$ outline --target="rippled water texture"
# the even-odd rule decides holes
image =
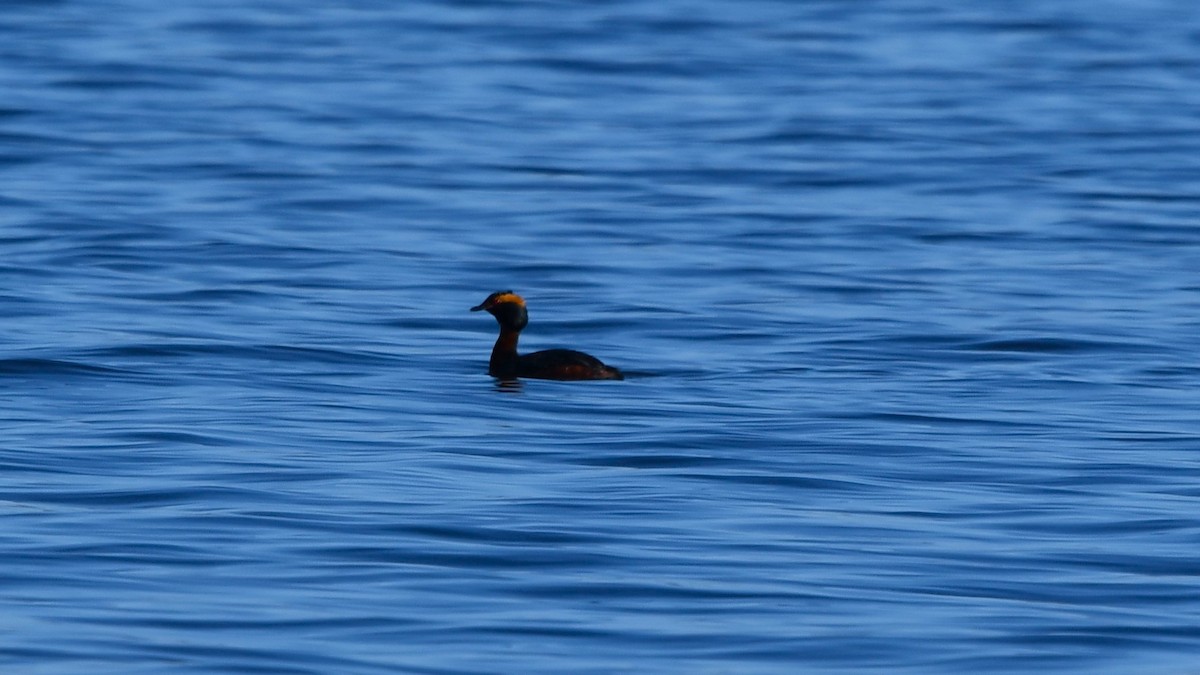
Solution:
[[[961,672],[1195,673],[1200,661],[1200,349],[1200,228],[1200,4],[1181,2],[678,2],[372,2],[13,1],[0,4],[0,350],[0,669],[13,673],[636,673]],[[627,372],[625,382],[526,382],[503,388],[485,374],[496,323],[467,309],[504,287],[525,295],[532,317],[523,348],[580,348]]]

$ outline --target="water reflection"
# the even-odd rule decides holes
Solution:
[[[496,390],[507,393],[521,393],[523,385],[521,381],[515,378],[511,379],[507,379],[497,378],[495,382]]]

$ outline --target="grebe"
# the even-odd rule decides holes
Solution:
[[[520,332],[529,323],[524,299],[509,290],[492,293],[480,305],[472,307],[471,311],[486,310],[496,318],[500,327],[500,333],[492,352],[489,364],[489,374],[500,379],[511,379],[519,377],[560,380],[622,380],[623,376],[618,369],[606,365],[592,356],[575,350],[551,349],[518,356],[517,347]]]

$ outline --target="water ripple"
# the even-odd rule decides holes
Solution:
[[[1196,46],[1191,5],[866,3],[411,3],[300,4],[269,0],[187,3],[1,2],[0,139],[4,413],[0,449],[6,672],[620,672],[1186,672],[1194,663],[1197,403]],[[625,382],[499,384],[485,373],[496,324],[466,310],[492,289],[513,287],[530,302],[522,349],[582,348],[622,367]]]

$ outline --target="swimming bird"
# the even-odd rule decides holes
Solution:
[[[471,311],[485,310],[495,317],[500,327],[500,334],[494,346],[489,363],[489,375],[506,380],[520,377],[559,380],[597,380],[602,379],[619,380],[624,379],[620,371],[583,352],[565,349],[552,349],[521,355],[516,351],[520,332],[528,325],[528,316],[524,299],[510,290],[493,292],[480,305],[472,307]]]

